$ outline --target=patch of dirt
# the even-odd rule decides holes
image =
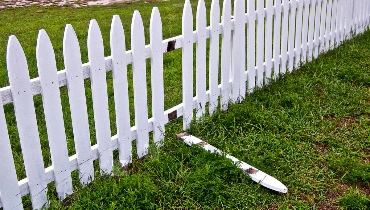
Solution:
[[[318,209],[322,209],[333,210],[340,209],[340,205],[339,207],[336,203],[337,200],[345,194],[350,186],[349,184],[339,182],[336,186],[331,187],[326,193],[326,199],[318,205]]]
[[[356,124],[358,121],[355,117],[351,116],[352,117],[343,118],[340,120],[336,126],[337,128],[350,127],[354,124]]]
[[[322,143],[316,142],[315,144],[315,148],[319,153],[323,154],[327,154],[329,149],[328,146]]]

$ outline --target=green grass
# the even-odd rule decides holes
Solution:
[[[165,146],[159,149],[151,148],[148,156],[140,160],[135,159],[128,172],[115,168],[115,177],[98,176],[92,184],[85,188],[75,184],[75,193],[62,202],[57,200],[52,185],[48,193],[52,208],[93,209],[124,209],[171,209],[175,208],[186,209],[325,209],[329,207],[355,209],[369,207],[370,126],[370,32],[367,32],[295,71],[282,77],[265,88],[257,90],[245,99],[243,103],[231,105],[227,111],[204,117],[201,121],[193,123],[190,133],[208,142],[222,150],[240,159],[281,180],[288,188],[288,194],[275,193],[253,182],[227,160],[216,155],[205,152],[199,148],[187,146],[175,138],[175,134],[182,132],[182,120],[178,119],[166,126]],[[72,23],[80,39],[84,61],[87,62],[86,37],[89,18],[96,18],[102,29],[106,47],[108,49],[110,19],[113,14],[120,14],[125,26],[127,36],[133,9],[140,9],[147,29],[151,6],[158,5],[166,28],[164,32],[166,38],[181,34],[181,21],[182,1],[173,0],[169,2],[145,3],[141,2],[123,6],[117,5],[102,7],[71,8],[39,8],[13,9],[0,12],[1,17],[13,18],[8,24],[4,22],[0,23],[0,45],[5,47],[7,36],[12,33],[19,37],[28,57],[32,78],[37,75],[34,58],[37,29],[45,27],[56,47],[59,69],[63,68],[61,51],[62,36],[65,23]],[[166,108],[181,103],[181,50],[165,54],[165,68]],[[6,105],[6,113],[19,177],[24,177],[19,143],[17,137],[12,105]],[[35,97],[36,103],[45,163],[51,163],[48,155],[46,133],[43,126],[41,97]],[[63,102],[70,153],[74,152],[67,97],[65,93]],[[1,60],[1,86],[6,85],[5,61]],[[91,94],[87,90],[91,127],[93,133]],[[111,102],[112,133],[114,134],[114,107]],[[29,200],[25,199],[25,207],[30,207]],[[4,50],[0,53],[5,60]],[[44,14],[36,13],[42,9]],[[22,13],[24,20],[19,18]]]

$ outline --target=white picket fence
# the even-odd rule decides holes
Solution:
[[[158,8],[153,8],[150,24],[150,45],[145,45],[144,29],[141,17],[138,11],[134,12],[131,29],[131,50],[126,51],[124,31],[119,16],[113,16],[110,42],[112,55],[105,58],[101,32],[96,21],[91,20],[88,35],[88,63],[82,64],[79,44],[75,33],[71,25],[66,26],[63,44],[65,70],[57,71],[53,47],[46,32],[41,29],[37,43],[37,65],[40,77],[30,80],[25,54],[15,35],[9,38],[7,53],[7,63],[10,86],[0,89],[2,104],[14,103],[15,112],[27,178],[18,181],[16,174],[3,107],[0,105],[0,207],[7,209],[23,209],[21,196],[30,194],[33,208],[37,209],[47,206],[47,183],[55,182],[58,195],[61,199],[72,193],[71,172],[78,169],[81,183],[85,185],[94,179],[93,160],[99,159],[99,163],[102,173],[112,173],[113,159],[112,151],[118,148],[121,166],[125,166],[131,162],[132,152],[131,141],[136,140],[138,157],[142,157],[147,154],[149,143],[149,132],[154,132],[154,140],[159,146],[163,144],[165,126],[169,121],[182,116],[184,130],[188,129],[193,116],[193,109],[197,110],[196,119],[206,114],[206,103],[209,103],[209,113],[212,114],[218,107],[220,97],[221,110],[227,110],[229,102],[240,102],[257,86],[267,85],[270,79],[291,71],[321,54],[340,45],[343,41],[365,31],[368,27],[370,19],[370,0],[362,0],[258,0],[256,6],[254,0],[235,0],[233,15],[231,0],[224,0],[221,17],[218,0],[212,2],[209,27],[206,26],[206,9],[204,0],[199,0],[196,18],[196,31],[193,31],[193,13],[189,0],[185,1],[182,20],[182,35],[165,40],[162,39],[162,25]],[[182,48],[182,70],[183,102],[164,112],[163,54],[168,50]],[[52,162],[52,166],[44,167],[33,100],[33,95],[42,94],[43,104]],[[68,157],[66,139],[59,87],[67,85],[76,151],[75,155]],[[97,144],[91,147],[84,83],[85,78],[91,78]],[[117,135],[111,137],[106,78],[106,71],[113,71]],[[135,126],[131,127],[129,114],[127,64],[132,64],[134,92]],[[146,74],[146,59],[151,59],[152,111],[154,116],[148,120]],[[196,43],[196,97],[193,96],[193,43]],[[206,92],[206,62],[209,62],[209,90]],[[206,60],[206,39],[210,39],[210,58]],[[218,84],[219,68],[221,72],[221,84]]]

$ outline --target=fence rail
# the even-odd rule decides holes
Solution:
[[[150,131],[154,133],[154,142],[159,146],[163,145],[165,125],[173,119],[183,117],[183,128],[188,130],[195,109],[197,119],[205,114],[208,102],[210,115],[218,108],[219,99],[222,110],[226,110],[229,102],[233,103],[242,101],[254,88],[266,85],[280,74],[284,74],[315,58],[320,54],[339,46],[343,41],[363,32],[368,28],[370,17],[370,0],[277,0],[255,1],[235,0],[233,13],[231,0],[224,0],[221,14],[218,0],[213,0],[210,13],[210,27],[206,26],[206,9],[204,0],[199,0],[196,15],[196,31],[193,31],[193,14],[190,1],[186,0],[182,18],[182,35],[163,40],[161,18],[158,8],[153,8],[150,23],[150,45],[145,45],[144,29],[140,13],[136,10],[133,15],[131,30],[131,50],[126,51],[124,30],[119,16],[113,16],[111,28],[111,56],[104,57],[103,39],[98,24],[95,20],[91,20],[88,35],[88,63],[82,64],[79,44],[72,25],[66,25],[63,44],[65,70],[57,71],[54,51],[46,31],[40,30],[37,42],[37,65],[40,77],[30,80],[26,58],[20,43],[14,35],[9,38],[7,53],[7,64],[10,86],[0,89],[2,106],[13,102],[27,177],[18,182],[3,108],[0,105],[0,172],[8,176],[0,176],[0,207],[7,209],[23,209],[21,197],[30,193],[33,208],[38,209],[47,206],[47,183],[55,182],[58,195],[62,200],[72,193],[71,172],[78,169],[81,183],[85,185],[94,179],[94,169],[92,161],[98,159],[101,172],[111,174],[113,163],[113,151],[118,149],[121,166],[131,163],[132,151],[131,141],[136,140],[138,157],[144,157],[148,151]],[[168,110],[164,111],[163,53],[182,48],[182,103]],[[32,95],[41,94],[52,162],[52,166],[44,167]],[[70,106],[76,154],[68,158],[66,139],[59,87],[67,86]],[[91,147],[84,82],[86,78],[91,78],[94,116],[97,144]],[[106,71],[113,71],[113,81],[117,134],[111,137],[106,78]],[[132,64],[134,92],[135,126],[130,127],[127,68],[127,64]],[[146,80],[146,59],[151,59],[152,109],[153,117],[148,119]],[[196,65],[196,96],[193,95],[193,63],[195,59]],[[209,90],[206,90],[206,65],[209,61]],[[207,39],[210,39],[210,56],[207,62],[206,55]],[[196,45],[196,57],[193,56],[193,44]],[[221,77],[218,85],[220,68]]]

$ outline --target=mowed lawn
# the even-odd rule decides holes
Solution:
[[[75,193],[63,201],[58,201],[53,184],[49,185],[50,208],[93,209],[293,209],[370,209],[370,32],[366,32],[289,74],[282,76],[268,86],[255,91],[240,104],[230,105],[229,110],[204,117],[201,121],[193,123],[190,133],[277,178],[288,187],[288,194],[279,194],[258,185],[240,171],[228,160],[195,147],[188,147],[182,142],[176,139],[175,135],[183,130],[181,118],[167,125],[165,143],[161,149],[151,148],[150,154],[143,159],[135,159],[131,167],[126,171],[115,168],[115,175],[111,177],[100,176],[97,168],[95,181],[84,189],[78,185],[78,178],[74,172]],[[64,7],[59,8],[53,7],[44,8],[34,7],[1,11],[0,32],[0,87],[8,85],[5,56],[7,37],[14,33],[19,39],[26,53],[30,68],[31,77],[37,77],[35,50],[38,29],[44,28],[49,34],[55,48],[59,69],[63,69],[62,40],[65,24],[69,23],[73,25],[79,38],[84,62],[88,62],[86,42],[89,19],[96,18],[101,27],[106,48],[106,56],[110,55],[109,48],[109,32],[112,15],[119,14],[124,25],[128,50],[130,45],[129,34],[132,14],[135,9],[139,9],[143,17],[148,42],[148,29],[151,7],[158,6],[162,16],[165,39],[181,34],[181,17],[183,1],[172,0],[167,2],[140,2],[129,4],[78,8]],[[181,102],[181,50],[165,54],[165,107],[169,108]],[[25,177],[13,108],[12,104],[4,106],[19,180]],[[34,97],[45,164],[46,167],[51,164],[42,110],[41,96]],[[66,88],[62,88],[63,107],[69,151],[70,155],[75,154],[73,140]],[[92,111],[91,91],[87,80],[86,86],[92,143],[96,143]],[[112,84],[111,76],[108,76],[112,135],[116,134]],[[29,197],[24,197],[25,207],[31,208]],[[194,13],[197,1],[192,1]],[[206,1],[209,12],[210,1]],[[132,100],[132,85],[130,85],[131,95]],[[148,67],[148,82],[150,73]]]

